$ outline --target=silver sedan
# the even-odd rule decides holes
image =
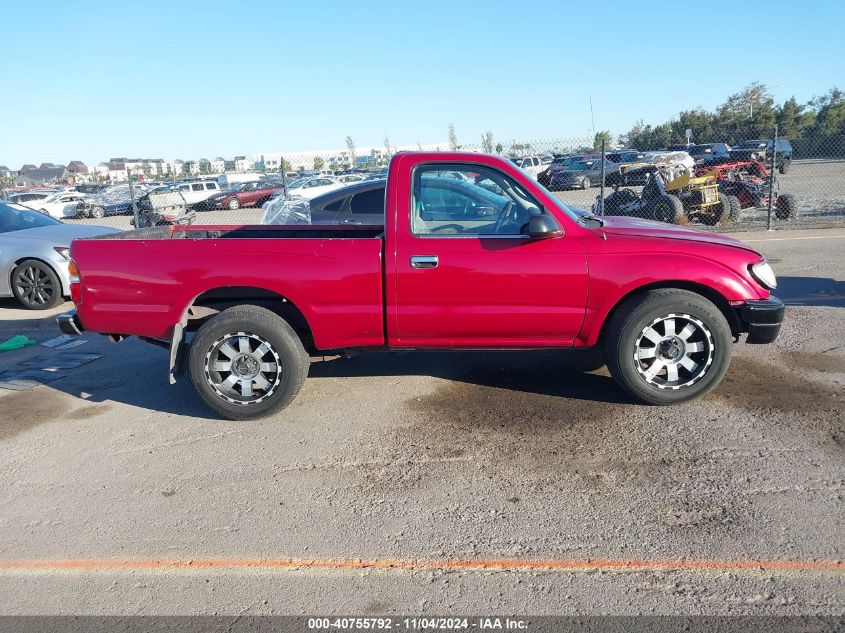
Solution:
[[[115,232],[114,228],[94,226],[68,225],[32,209],[17,204],[0,202],[0,297],[16,297],[27,309],[40,310],[51,308],[61,303],[70,293],[70,283],[68,269],[70,244],[73,239],[95,236]]]

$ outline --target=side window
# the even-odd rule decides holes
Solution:
[[[201,183],[197,183],[190,186],[193,191],[202,191],[203,189],[203,184]]]
[[[206,183],[205,188],[208,190],[217,190],[217,185],[218,184],[209,182],[210,183]]]
[[[532,215],[543,214],[542,206],[512,178],[492,168],[465,164],[447,165],[421,165],[414,172],[413,194],[411,211],[412,231],[415,235],[444,237],[491,236],[518,236],[526,233],[528,221]],[[446,177],[434,174],[447,170],[461,173],[465,178]]]
[[[350,207],[352,214],[384,214],[384,204],[385,190],[381,188],[380,188],[354,195],[351,200]]]
[[[190,186],[188,185],[181,185],[177,188],[181,192],[186,192],[190,190]]]
[[[327,212],[334,213],[338,213],[341,209],[346,198],[344,197],[329,204],[323,207],[322,211]]]

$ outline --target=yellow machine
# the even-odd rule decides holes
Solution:
[[[727,220],[730,216],[729,201],[722,199],[726,196],[720,194],[716,177],[710,174],[698,177],[694,177],[686,170],[678,177],[668,182],[664,186],[665,192],[677,197],[681,200],[687,216],[690,220],[697,216],[698,220],[703,223],[713,225],[723,219]]]

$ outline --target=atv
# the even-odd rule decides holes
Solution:
[[[768,207],[769,202],[769,192],[772,191],[776,218],[782,220],[797,218],[798,212],[797,200],[793,194],[779,194],[777,177],[773,179],[764,165],[758,161],[736,161],[712,166],[705,166],[696,170],[696,176],[715,178],[721,193],[737,197],[740,207],[732,219],[736,221],[740,219],[740,209]]]
[[[724,219],[733,218],[735,206],[738,214],[738,202],[735,198],[720,193],[714,180],[707,178],[692,178],[687,171],[676,177],[668,171],[659,169],[650,173],[640,196],[633,191],[617,187],[604,201],[604,214],[609,215],[619,215],[641,217],[676,224],[687,224],[695,220],[707,224],[713,225]],[[596,199],[595,211],[600,205],[600,200]]]

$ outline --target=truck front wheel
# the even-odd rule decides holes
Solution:
[[[658,289],[634,296],[616,310],[608,326],[604,345],[608,369],[621,388],[636,399],[649,404],[664,405],[680,403],[699,397],[714,388],[722,379],[730,363],[732,348],[731,330],[724,315],[712,302],[693,292],[677,289]]]
[[[230,308],[213,317],[201,326],[191,344],[189,356],[189,373],[192,384],[204,402],[223,417],[234,420],[251,419],[270,415],[289,405],[298,393],[308,374],[309,358],[297,334],[285,320],[269,310],[256,306],[247,305]]]

